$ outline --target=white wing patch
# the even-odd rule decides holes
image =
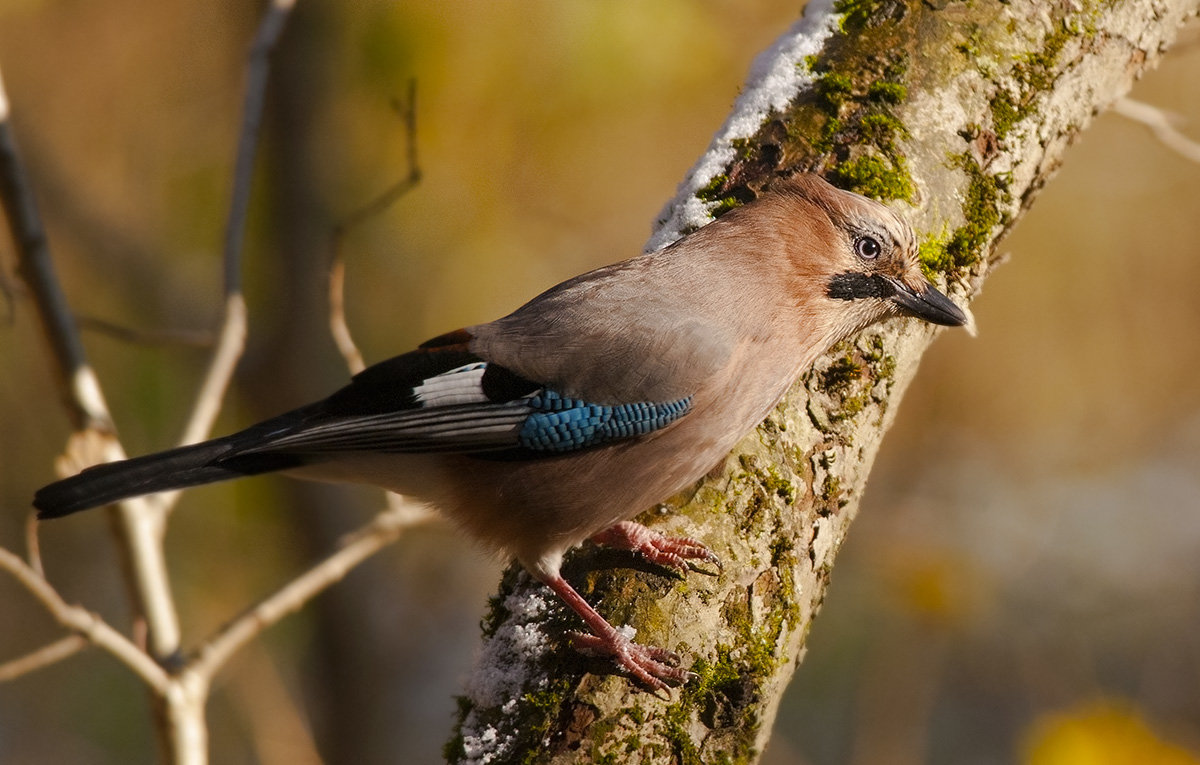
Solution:
[[[422,406],[433,407],[466,404],[487,403],[488,399],[482,389],[482,378],[487,366],[486,362],[473,362],[459,367],[427,379],[419,385],[413,388],[413,396]]]

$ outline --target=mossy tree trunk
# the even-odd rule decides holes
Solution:
[[[585,547],[569,561],[565,574],[609,620],[637,628],[639,640],[677,650],[699,679],[668,694],[655,695],[571,652],[561,635],[578,624],[545,589],[514,568],[507,573],[485,623],[485,647],[461,703],[461,719],[446,754],[453,762],[754,762],[767,743],[779,698],[804,653],[810,623],[823,601],[833,562],[855,515],[875,453],[923,353],[938,331],[913,320],[895,320],[839,346],[805,375],[773,414],[702,485],[641,520],[661,530],[703,539],[725,562],[719,577],[693,573],[682,580],[615,554]],[[807,169],[905,211],[918,235],[925,269],[961,301],[977,293],[993,262],[994,247],[1058,166],[1066,148],[1095,114],[1126,92],[1141,72],[1153,65],[1200,0],[1086,0],[1048,3],[1043,0],[843,0],[811,3],[804,18],[761,59],[732,117],[664,213],[658,244],[698,221],[688,216],[702,207],[715,213],[748,199],[774,174]],[[748,125],[755,103],[770,102]],[[780,100],[780,78],[794,80]]]

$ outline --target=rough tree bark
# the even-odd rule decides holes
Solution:
[[[460,705],[460,720],[446,753],[453,762],[754,762],[767,743],[779,698],[805,651],[808,629],[823,600],[834,559],[858,507],[873,458],[923,352],[939,331],[915,321],[897,319],[837,347],[804,376],[774,413],[734,451],[719,472],[642,520],[659,529],[703,539],[726,564],[720,576],[690,575],[682,580],[612,553],[587,548],[577,552],[564,573],[609,620],[637,628],[640,640],[678,650],[699,679],[665,696],[646,693],[629,680],[572,653],[558,636],[577,625],[543,588],[515,568],[506,574],[484,626],[485,646]],[[751,198],[775,173],[814,169],[841,186],[884,200],[905,212],[919,237],[924,266],[961,301],[976,294],[994,261],[995,246],[1061,162],[1064,151],[1095,114],[1123,95],[1146,68],[1154,65],[1182,24],[1197,12],[1200,0],[976,0],[814,0],[801,21],[761,57],[729,120],[664,212],[651,244],[660,247],[707,218]]]

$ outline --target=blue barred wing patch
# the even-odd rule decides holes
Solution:
[[[518,446],[537,452],[566,452],[598,445],[610,441],[644,435],[666,426],[686,413],[691,407],[691,396],[662,404],[641,402],[617,405],[596,405],[577,399],[564,397],[552,391],[544,390],[530,396],[529,403],[533,411],[525,420],[517,436]]]

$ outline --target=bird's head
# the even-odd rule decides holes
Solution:
[[[915,238],[910,227],[891,210],[879,203],[860,195],[838,189],[815,175],[797,175],[779,182],[770,192],[785,207],[800,206],[807,222],[807,240],[804,244],[806,279],[817,281],[822,292],[821,302],[838,315],[846,333],[893,315],[910,315],[938,325],[960,326],[969,322],[967,313],[931,284],[920,269]]]

